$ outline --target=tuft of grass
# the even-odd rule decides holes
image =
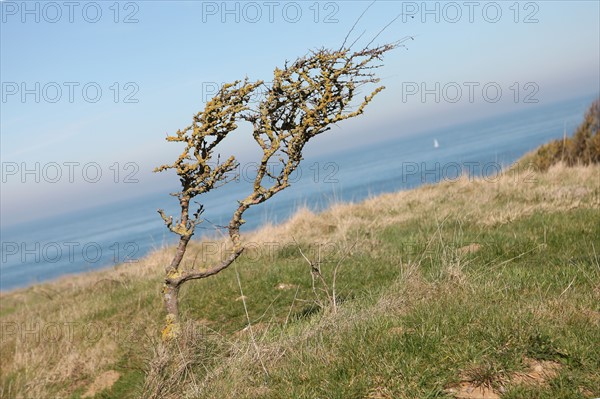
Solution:
[[[488,360],[472,366],[463,371],[463,376],[464,380],[470,383],[475,387],[483,387],[489,389],[497,389],[503,386],[506,382],[505,372],[493,362]]]

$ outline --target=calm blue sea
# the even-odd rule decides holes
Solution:
[[[302,205],[314,210],[322,210],[334,202],[355,202],[380,193],[396,191],[455,177],[462,172],[477,175],[493,175],[499,168],[508,166],[527,152],[552,139],[562,137],[564,127],[570,135],[581,120],[593,97],[587,97],[551,105],[538,107],[472,123],[409,135],[358,150],[337,153],[333,151],[325,158],[306,159],[292,186],[245,215],[248,222],[242,230],[249,231],[269,222],[277,223],[287,219]],[[0,273],[0,290],[6,290],[26,286],[72,273],[78,273],[139,259],[150,251],[173,243],[176,237],[167,230],[156,212],[156,208],[164,208],[168,214],[176,215],[177,200],[163,191],[154,195],[104,206],[72,214],[2,229],[2,243]],[[243,198],[250,187],[243,177],[239,182],[233,182],[211,193],[204,198],[205,218],[215,225],[226,225],[237,199]],[[196,235],[215,234],[211,224],[206,221]],[[434,139],[440,145],[434,148]]]

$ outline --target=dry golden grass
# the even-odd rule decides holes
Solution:
[[[358,204],[336,204],[324,213],[316,214],[307,209],[302,209],[286,223],[278,226],[268,226],[245,237],[247,241],[257,243],[301,241],[309,243],[328,242],[350,242],[354,239],[352,232],[378,230],[387,226],[401,223],[419,216],[432,215],[441,220],[451,216],[460,216],[465,222],[475,222],[487,227],[502,225],[537,212],[556,212],[580,208],[600,208],[600,168],[594,165],[568,168],[562,164],[556,164],[545,175],[519,166],[498,176],[475,179],[464,176],[454,181],[448,181],[432,186],[426,186],[413,190],[381,195]]]

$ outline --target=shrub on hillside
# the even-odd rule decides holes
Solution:
[[[585,115],[584,120],[576,130],[573,137],[553,141],[540,147],[534,154],[531,160],[540,170],[546,170],[551,166],[559,162],[563,162],[568,166],[572,166],[580,164],[587,165],[593,163],[600,163],[600,98],[594,101],[588,110]]]

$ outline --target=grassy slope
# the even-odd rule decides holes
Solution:
[[[454,397],[447,389],[469,379],[472,386],[491,387],[504,398],[569,398],[600,397],[600,166],[566,168],[559,165],[542,174],[517,169],[491,180],[461,180],[378,197],[355,205],[338,205],[319,216],[303,210],[285,225],[267,227],[245,238],[253,247],[230,269],[213,278],[187,284],[182,293],[182,309],[187,333],[177,348],[164,348],[158,340],[163,314],[159,293],[162,267],[174,249],[161,250],[136,263],[97,273],[75,276],[2,295],[0,317],[2,324],[0,398],[80,397],[103,371],[116,370],[122,376],[112,387],[97,394],[95,398],[171,397],[268,398],[405,398]],[[323,276],[331,296],[333,271],[337,268],[335,309],[330,303],[318,280],[313,291],[309,266],[298,249],[315,262],[320,257]],[[517,383],[519,372],[527,373],[531,360],[552,361],[556,371],[536,383]],[[196,243],[195,247],[212,253],[215,247]],[[175,350],[176,356],[165,356],[166,349]],[[190,263],[198,251],[190,251]]]

